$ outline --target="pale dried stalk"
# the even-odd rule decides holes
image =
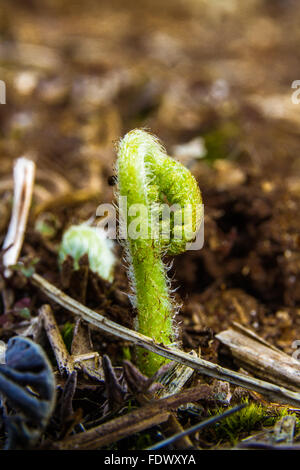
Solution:
[[[3,341],[0,341],[0,364],[4,364],[5,362],[6,345]]]
[[[195,370],[180,363],[173,363],[172,367],[168,369],[166,373],[159,377],[158,382],[165,386],[158,390],[155,395],[158,398],[164,398],[177,393],[181,391],[186,383],[191,377]],[[175,414],[176,413],[171,413],[167,422],[163,426],[164,431],[167,436],[183,432],[183,429]],[[193,449],[193,444],[188,436],[184,436],[173,443],[176,449]],[[191,351],[190,353],[193,357],[197,357],[196,351]],[[191,404],[187,404],[184,406],[188,406]]]
[[[96,327],[110,334],[132,342],[136,345],[174,361],[179,362],[204,374],[257,392],[262,394],[270,401],[287,404],[300,407],[300,394],[271,383],[264,381],[230,370],[197,357],[193,357],[189,354],[174,348],[155,343],[153,339],[139,333],[128,328],[121,326],[88,308],[77,301],[71,298],[37,274],[33,274],[31,278],[32,283],[39,288],[50,298],[65,308]]]
[[[296,416],[292,416],[288,415],[289,416],[284,416],[278,421],[276,423],[274,427],[274,430],[272,438],[273,443],[290,444],[294,441],[293,440],[295,433],[296,425],[297,419],[296,421]]]
[[[282,351],[275,346],[271,344],[258,335],[253,331],[241,324],[237,322],[232,322],[232,328],[236,330],[255,340],[273,350],[278,352],[282,355],[286,355],[290,360],[292,358],[287,354]]]
[[[255,375],[259,377],[266,378],[272,382],[276,383],[295,391],[300,390],[300,363],[295,359],[280,351],[270,347],[267,342],[263,343],[254,336],[250,337],[247,330],[241,332],[229,329],[216,335],[220,342],[229,348],[233,356],[242,367]]]
[[[273,429],[269,430],[265,429],[265,430],[242,440],[237,446],[237,448],[261,448],[278,450],[283,448],[291,450],[291,449],[300,450],[298,445],[293,446],[293,442],[295,433],[296,423],[296,416],[287,415],[278,420],[274,426]]]
[[[99,359],[100,357],[98,352],[92,352],[84,354],[73,356],[72,355],[74,363],[79,363],[83,361],[93,360],[96,364],[97,366],[99,363]]]
[[[35,174],[35,163],[24,157],[22,157],[16,160],[14,168],[14,198],[11,218],[7,234],[3,244],[3,250],[7,249],[3,256],[3,264],[5,268],[4,274],[7,278],[11,276],[12,272],[9,267],[17,263],[22,246],[32,198]]]
[[[59,370],[61,374],[66,373],[69,375],[73,372],[74,366],[72,358],[68,352],[64,342],[62,338],[57,324],[51,309],[50,305],[43,305],[39,310],[39,314],[41,318],[48,338],[53,350],[58,366]]]
[[[71,355],[74,364],[75,369],[81,369],[84,374],[97,381],[104,381],[104,372],[102,368],[102,359],[99,354],[100,353],[94,351],[91,339],[90,334],[89,326],[84,322],[82,322],[81,318],[77,318],[76,324],[73,332],[73,336],[71,348]]]
[[[158,382],[165,386],[161,389],[156,392],[156,397],[163,398],[179,392],[183,388],[186,383],[191,377],[195,370],[180,363],[174,363],[171,368],[158,379]],[[191,351],[189,354],[193,357],[197,357],[196,351]]]

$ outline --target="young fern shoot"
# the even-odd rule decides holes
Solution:
[[[167,269],[162,260],[164,255],[174,255],[184,252],[188,243],[192,242],[203,218],[201,194],[197,182],[188,169],[178,162],[168,156],[156,138],[146,131],[137,129],[128,133],[120,142],[117,163],[120,226],[126,227],[125,242],[130,272],[130,279],[133,285],[135,296],[135,304],[138,311],[137,328],[139,332],[151,337],[157,342],[166,345],[174,343],[176,336],[173,324],[176,308],[171,298],[170,283],[167,277]],[[151,352],[140,349],[137,352],[138,365],[145,374],[152,375],[166,360]]]

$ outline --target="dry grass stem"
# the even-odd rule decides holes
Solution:
[[[35,174],[35,163],[27,158],[23,157],[16,160],[14,168],[14,198],[11,218],[8,230],[3,245],[3,249],[8,251],[4,252],[3,260],[3,264],[6,268],[4,272],[5,277],[10,277],[12,273],[9,267],[17,263],[22,246],[32,198]]]

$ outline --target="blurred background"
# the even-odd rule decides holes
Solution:
[[[0,105],[0,234],[3,241],[10,215],[12,192],[12,168],[14,159],[25,154],[37,162],[37,175],[33,213],[24,247],[24,254],[37,250],[44,260],[42,267],[46,273],[54,257],[54,244],[68,224],[82,221],[94,214],[97,204],[113,200],[112,178],[116,153],[116,143],[129,129],[145,126],[160,138],[169,153],[189,167],[199,182],[205,205],[205,247],[199,252],[190,252],[177,258],[175,264],[176,277],[183,304],[184,340],[189,348],[199,344],[201,336],[204,352],[212,331],[220,331],[233,319],[254,328],[263,336],[290,352],[292,341],[300,337],[300,231],[299,210],[300,188],[300,106],[292,102],[292,82],[300,78],[300,4],[295,0],[139,0],[92,0],[78,1],[48,0],[2,1],[0,9],[0,79],[6,83],[6,104]]]

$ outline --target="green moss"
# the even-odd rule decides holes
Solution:
[[[216,424],[214,428],[208,431],[209,433],[213,433],[215,438],[220,442],[230,441],[230,445],[235,445],[240,440],[248,435],[253,431],[257,430],[258,431],[265,427],[273,427],[278,420],[289,413],[287,408],[280,409],[276,410],[268,408],[252,402],[248,404],[248,400],[243,401],[249,405],[238,412],[231,415]],[[217,408],[219,409],[210,410],[209,415],[216,415],[224,412],[225,408]]]

